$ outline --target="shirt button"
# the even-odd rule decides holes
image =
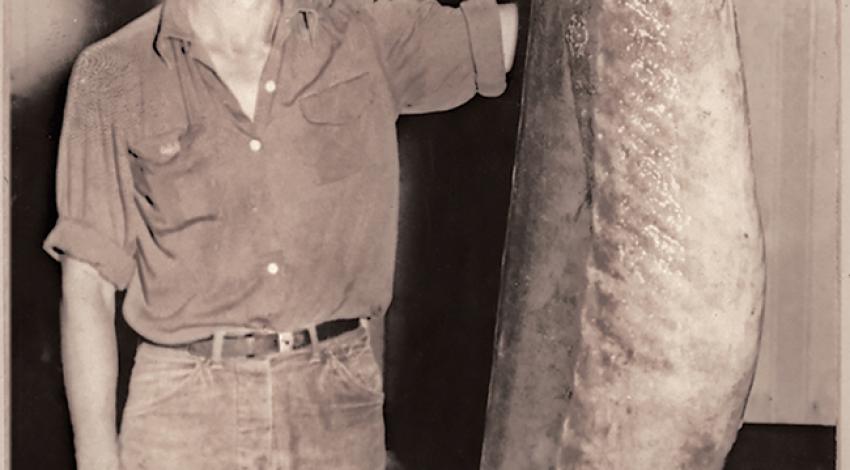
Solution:
[[[271,93],[275,92],[276,88],[276,82],[272,80],[270,80],[266,82],[264,86],[265,90],[269,93]]]
[[[266,268],[268,273],[271,275],[275,275],[278,274],[280,269],[278,264],[273,262],[268,264]]]
[[[250,149],[254,152],[259,152],[262,148],[262,142],[256,139],[252,139],[251,141],[250,139],[249,145]]]

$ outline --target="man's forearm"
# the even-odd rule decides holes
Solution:
[[[115,414],[117,371],[117,350],[114,323],[114,289],[88,265],[67,259],[63,264],[63,303],[61,316],[62,354],[65,384],[73,428],[78,470],[110,470],[118,468],[118,452]]]

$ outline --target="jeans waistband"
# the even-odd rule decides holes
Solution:
[[[194,356],[210,359],[215,362],[225,359],[261,359],[271,355],[303,349],[329,340],[362,326],[363,320],[359,319],[339,319],[325,322],[302,329],[294,330],[289,332],[257,331],[243,332],[232,334],[222,330],[209,337],[187,343],[172,345],[165,345],[149,342],[147,343],[164,348],[185,351]]]

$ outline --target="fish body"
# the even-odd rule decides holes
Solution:
[[[559,469],[720,469],[739,429],[752,381],[760,337],[765,275],[763,236],[755,194],[745,90],[732,2],[715,0],[598,0],[573,2],[573,31],[568,34],[577,115],[583,130],[583,149],[588,158],[592,240],[586,267],[587,281],[580,321],[580,344],[570,403],[561,438]]]
[[[765,280],[763,235],[756,201],[744,82],[732,4],[727,1],[691,0],[532,0],[520,126],[485,437],[481,468],[489,470],[559,469],[608,470],[720,469],[735,438],[752,382],[760,336]]]

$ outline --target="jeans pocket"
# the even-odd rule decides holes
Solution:
[[[367,336],[365,335],[361,338],[357,338],[350,344],[328,349],[328,365],[334,380],[330,384],[331,390],[340,405],[376,404],[384,400],[382,372],[375,359]]]
[[[167,407],[174,406],[179,407],[181,398],[191,400],[191,384],[197,380],[201,372],[203,365],[200,360],[192,357],[184,357],[182,353],[175,351],[156,351],[157,347],[142,344],[137,352],[130,380],[128,399],[124,409],[124,417],[144,415],[155,409],[162,410]]]

